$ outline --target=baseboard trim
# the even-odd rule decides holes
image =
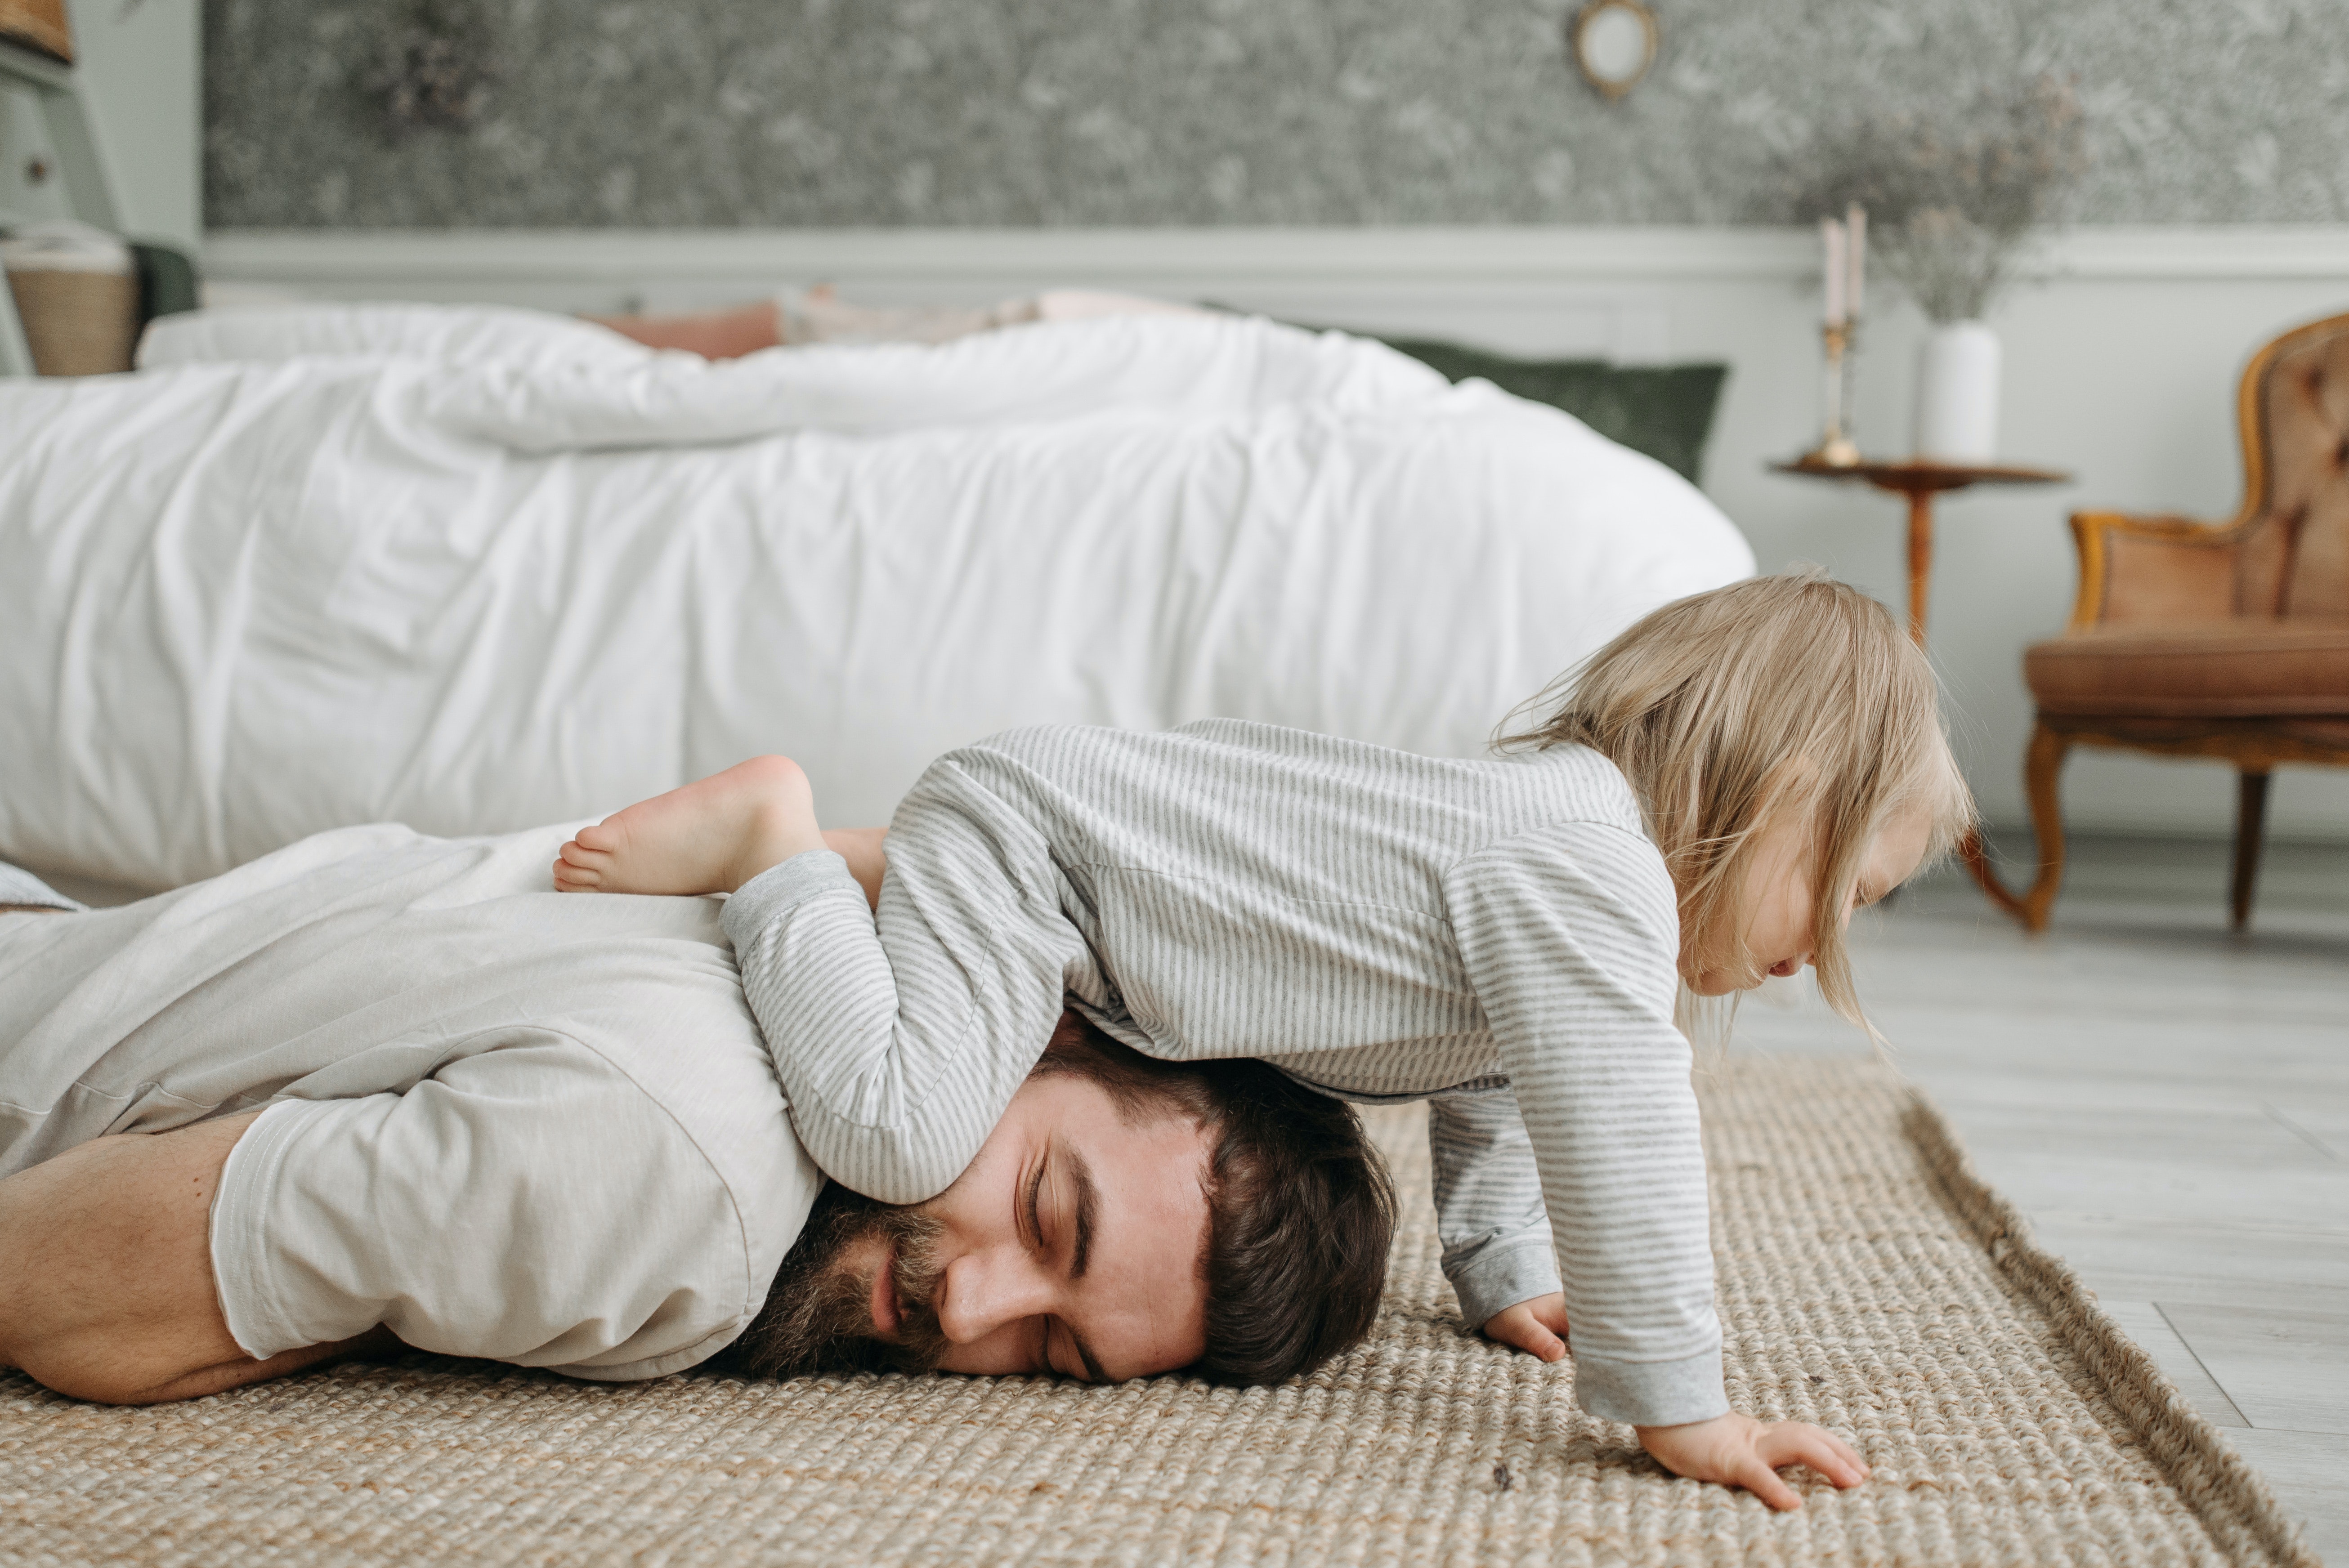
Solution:
[[[2194,826],[2168,822],[2114,822],[2098,819],[2081,821],[2066,819],[2065,838],[2073,847],[2139,845],[2170,849],[2199,848],[2220,855],[2232,853],[2232,820]],[[2303,821],[2265,836],[2266,852],[2287,857],[2297,851],[2335,854],[2349,850],[2349,825]],[[1993,820],[1984,823],[1984,831],[1996,851],[2005,857],[2009,872],[2027,868],[2034,854],[2034,833],[2028,821]]]
[[[1547,284],[1633,280],[1800,280],[1817,272],[1816,240],[1804,229],[1628,226],[1151,229],[461,230],[438,231],[217,230],[202,247],[206,273],[219,279],[285,284],[560,281],[595,283],[756,276],[1031,285],[1038,277],[1126,286],[1197,276],[1223,284]],[[2025,272],[2044,278],[2224,280],[2349,278],[2349,224],[2294,226],[2101,226],[2058,232],[2034,247]]]

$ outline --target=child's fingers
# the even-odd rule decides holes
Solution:
[[[1502,1342],[1547,1362],[1553,1362],[1564,1357],[1566,1346],[1553,1336],[1536,1326],[1529,1328],[1519,1328],[1495,1336]]]
[[[1869,1475],[1869,1467],[1850,1446],[1831,1433],[1821,1432],[1821,1437],[1833,1454],[1841,1460],[1853,1479],[1848,1484],[1856,1484]]]
[[[1547,1362],[1557,1362],[1567,1355],[1566,1344],[1555,1335],[1537,1323],[1530,1326],[1523,1337],[1516,1342],[1519,1347]]]
[[[1784,1449],[1785,1457],[1770,1454],[1775,1463],[1802,1462],[1833,1480],[1847,1474],[1855,1480],[1866,1478],[1868,1468],[1856,1452],[1839,1438],[1816,1426],[1800,1423],[1785,1423],[1773,1429],[1765,1447]]]
[[[1485,1331],[1488,1336],[1547,1361],[1557,1361],[1566,1355],[1566,1345],[1537,1319],[1522,1303],[1497,1315],[1485,1324]]]
[[[1771,1508],[1784,1511],[1798,1511],[1803,1505],[1801,1498],[1758,1453],[1749,1451],[1729,1479],[1758,1497]]]
[[[1868,1469],[1851,1448],[1829,1432],[1803,1423],[1782,1423],[1766,1431],[1756,1447],[1763,1460],[1773,1466],[1803,1463],[1840,1488],[1857,1485],[1868,1477]]]

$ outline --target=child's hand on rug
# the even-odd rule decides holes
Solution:
[[[1797,1422],[1764,1422],[1733,1412],[1709,1420],[1666,1427],[1635,1428],[1645,1449],[1676,1475],[1744,1488],[1775,1509],[1789,1511],[1803,1507],[1801,1497],[1775,1472],[1779,1466],[1804,1463],[1839,1488],[1855,1487],[1868,1477],[1868,1468],[1844,1441],[1816,1426]]]
[[[1532,1355],[1548,1363],[1561,1360],[1567,1353],[1565,1339],[1568,1327],[1563,1295],[1556,1292],[1512,1305],[1485,1321],[1482,1330],[1487,1337]]]

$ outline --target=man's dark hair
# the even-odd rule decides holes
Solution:
[[[1210,1218],[1199,1265],[1207,1288],[1205,1355],[1190,1370],[1211,1382],[1240,1386],[1275,1383],[1309,1371],[1359,1343],[1376,1321],[1395,1218],[1391,1176],[1350,1105],[1299,1085],[1266,1063],[1247,1058],[1174,1063],[1149,1057],[1113,1040],[1072,1010],[1055,1031],[1034,1074],[1066,1073],[1098,1084],[1130,1122],[1175,1115],[1206,1130],[1211,1144],[1206,1186]]]
[[[1259,1060],[1169,1062],[1143,1057],[1071,1012],[1065,1015],[1030,1075],[1065,1074],[1097,1084],[1129,1126],[1171,1117],[1203,1128],[1210,1147],[1203,1184],[1209,1215],[1197,1268],[1206,1286],[1204,1356],[1189,1369],[1209,1381],[1241,1386],[1273,1383],[1307,1372],[1360,1342],[1376,1320],[1393,1224],[1393,1196],[1389,1172],[1350,1105],[1302,1087]],[[710,1360],[712,1369],[761,1377],[902,1365],[903,1354],[871,1338],[867,1285],[836,1274],[833,1261],[851,1238],[893,1228],[908,1246],[926,1222],[916,1210],[883,1204],[828,1182],[779,1270],[761,1310],[733,1344]]]

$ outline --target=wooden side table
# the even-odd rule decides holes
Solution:
[[[1860,479],[1880,490],[1906,496],[1909,509],[1908,570],[1909,597],[1909,630],[1920,648],[1925,645],[1933,541],[1933,505],[1936,496],[1981,484],[2017,485],[2068,482],[2072,475],[2058,470],[2015,465],[1953,465],[1920,459],[1894,462],[1862,461],[1855,465],[1835,466],[1806,459],[1772,464],[1772,471],[1833,480]]]
[[[1956,465],[1917,459],[1896,462],[1862,461],[1853,465],[1831,465],[1807,459],[1771,464],[1773,471],[1830,480],[1861,480],[1880,490],[1907,497],[1908,506],[1909,631],[1917,646],[1925,647],[1933,543],[1933,502],[1937,496],[1979,484],[2043,484],[2066,482],[2073,476],[2059,470],[2016,465]],[[2032,924],[2023,902],[2007,889],[1992,866],[1978,834],[1970,834],[1956,851],[1992,904],[2028,927]]]

